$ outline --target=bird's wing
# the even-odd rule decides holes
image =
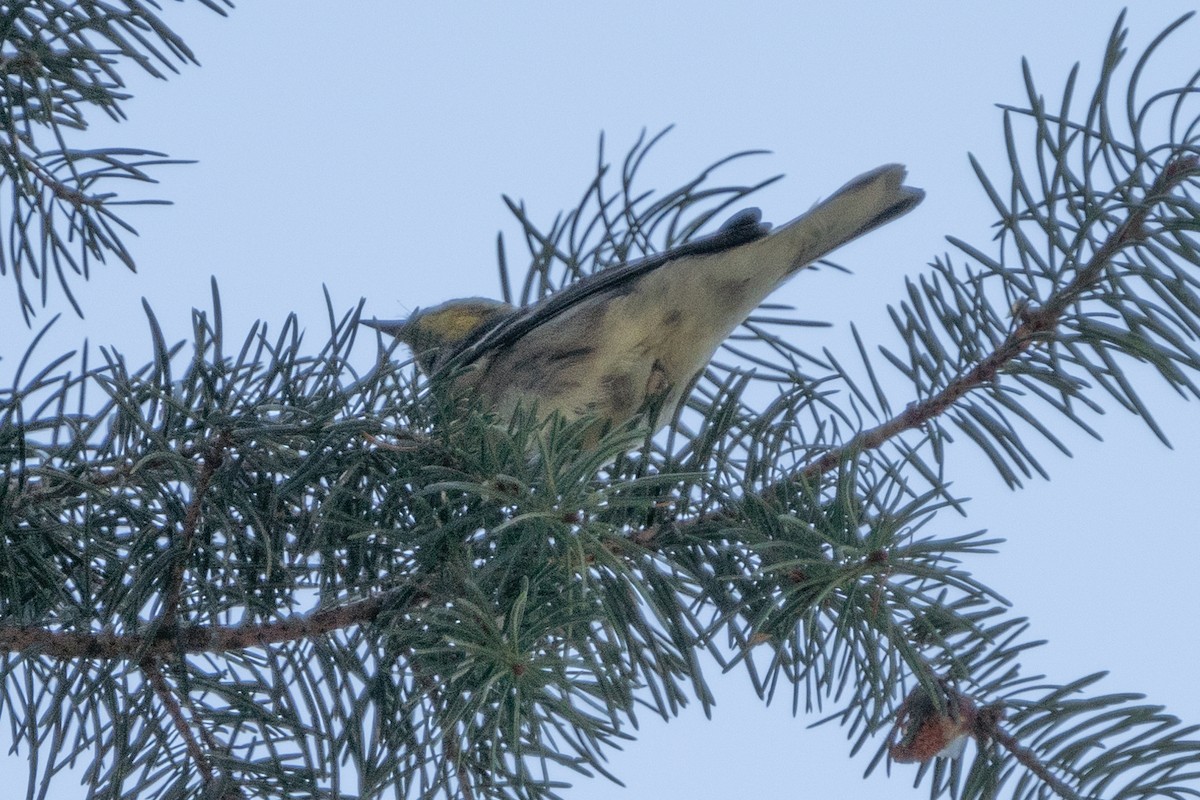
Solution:
[[[723,224],[717,232],[685,243],[666,251],[593,274],[537,302],[499,320],[496,325],[483,327],[462,342],[442,367],[451,370],[470,365],[490,352],[507,346],[520,339],[535,328],[551,320],[590,297],[629,286],[639,277],[681,258],[715,253],[734,248],[762,238],[768,234],[771,225],[761,222],[761,211],[755,207],[737,213]]]
[[[647,307],[668,303],[723,309],[726,327],[708,331],[723,340],[770,292],[799,269],[823,257],[841,245],[912,210],[925,197],[922,190],[903,185],[905,167],[897,164],[886,164],[857,177],[799,217],[771,231],[760,222],[757,208],[739,213],[714,234],[628,264],[592,275],[557,293],[500,320],[495,326],[477,332],[461,345],[445,364],[446,368],[467,367],[483,357],[514,342],[591,297],[605,293],[616,297],[633,288],[635,281],[646,278],[638,291],[645,291]],[[658,270],[664,266],[695,257],[689,264],[693,270],[686,278]],[[722,253],[719,259],[705,257]]]

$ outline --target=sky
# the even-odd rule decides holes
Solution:
[[[161,169],[159,185],[133,193],[173,200],[174,206],[134,208],[136,275],[115,264],[95,270],[90,285],[74,287],[86,314],[78,320],[58,295],[38,321],[65,312],[41,352],[48,358],[82,342],[113,346],[136,365],[150,359],[150,339],[140,301],[148,300],[170,341],[188,337],[192,307],[208,308],[212,275],[219,281],[226,330],[240,338],[256,318],[276,329],[294,311],[317,348],[326,336],[325,287],[339,313],[366,297],[366,314],[391,317],[459,295],[496,295],[495,236],[505,229],[515,256],[520,242],[501,194],[525,200],[536,221],[574,204],[592,176],[600,131],[618,159],[640,134],[675,125],[647,164],[646,188],[671,189],[717,158],[751,147],[773,151],[725,174],[733,181],[787,175],[756,198],[765,219],[783,223],[867,168],[898,160],[928,198],[913,214],[839,251],[836,259],[856,274],[802,273],[771,299],[795,305],[799,316],[839,320],[833,331],[800,331],[844,343],[851,318],[868,331],[887,329],[886,305],[902,299],[903,277],[919,275],[954,235],[985,247],[994,215],[967,162],[971,152],[999,176],[1006,162],[998,103],[1025,103],[1021,58],[1027,58],[1044,94],[1056,97],[1076,60],[1087,90],[1121,3],[1024,0],[991,4],[945,2],[696,2],[510,3],[248,2],[223,19],[194,3],[166,4],[163,16],[202,62],[164,83],[125,70],[134,97],[120,126],[99,119],[76,144],[140,146],[199,162]],[[1193,685],[1200,649],[1193,566],[1200,561],[1197,410],[1151,382],[1144,395],[1175,448],[1164,448],[1142,423],[1107,402],[1100,443],[1066,429],[1073,460],[1044,447],[1038,451],[1052,477],[1010,492],[968,445],[950,450],[948,470],[970,516],[939,519],[945,531],[987,530],[1007,540],[998,554],[968,565],[1033,622],[1029,637],[1050,640],[1023,663],[1061,683],[1098,670],[1111,670],[1102,691],[1141,691],[1185,720],[1200,722],[1200,697]],[[844,731],[832,725],[809,729],[816,716],[792,718],[787,700],[764,708],[741,673],[722,675],[709,672],[718,701],[711,721],[694,705],[668,724],[643,716],[638,737],[609,763],[626,788],[598,779],[580,782],[567,796],[579,800],[747,796],[894,798],[926,796],[912,787],[912,765],[861,779],[874,745],[852,760]],[[34,334],[20,323],[11,281],[0,281],[0,379],[6,379]],[[1161,0],[1138,4],[1128,16],[1133,54],[1193,4]],[[1200,47],[1200,20],[1191,21],[1162,60],[1163,88],[1191,77]],[[0,772],[24,781],[24,755],[0,758]],[[0,753],[10,740],[0,725]]]

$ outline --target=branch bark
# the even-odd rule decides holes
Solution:
[[[797,478],[812,479],[834,469],[848,456],[867,450],[877,449],[896,436],[925,424],[942,414],[967,394],[996,380],[1001,371],[1038,343],[1048,341],[1061,322],[1066,310],[1098,282],[1105,268],[1123,248],[1142,239],[1146,221],[1154,205],[1200,168],[1200,159],[1190,155],[1177,158],[1167,164],[1151,186],[1142,202],[1130,215],[1096,250],[1088,261],[1064,287],[1039,308],[1025,308],[1019,315],[1020,322],[996,348],[973,367],[953,379],[940,391],[924,400],[909,404],[902,412],[873,428],[859,432],[843,445],[832,448],[816,460],[798,471]]]

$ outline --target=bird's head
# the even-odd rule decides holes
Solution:
[[[515,310],[509,303],[485,298],[467,298],[449,301],[428,309],[418,309],[405,320],[361,320],[362,324],[393,336],[410,347],[418,365],[425,374],[432,376],[446,358],[456,350],[458,346],[482,328],[490,327]]]

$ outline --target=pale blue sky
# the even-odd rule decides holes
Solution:
[[[642,129],[676,125],[648,165],[646,187],[670,188],[720,156],[749,147],[771,149],[732,179],[788,174],[757,199],[767,220],[786,221],[864,169],[900,160],[929,197],[915,213],[837,254],[857,275],[802,274],[772,299],[796,305],[799,315],[858,321],[868,331],[887,330],[885,304],[901,299],[902,276],[918,274],[952,234],[986,246],[993,214],[966,161],[970,150],[999,175],[1005,162],[997,103],[1024,103],[1020,58],[1027,56],[1045,94],[1055,97],[1072,62],[1084,61],[1081,87],[1088,91],[1120,2],[799,2],[409,3],[291,0],[287,3],[246,2],[224,20],[192,4],[167,4],[164,16],[203,62],[164,84],[125,71],[135,95],[123,125],[98,124],[77,144],[142,146],[201,163],[163,169],[154,194],[176,205],[135,210],[137,276],[115,266],[98,269],[91,285],[76,288],[88,318],[64,317],[44,353],[59,353],[83,339],[114,346],[136,364],[150,358],[141,297],[147,297],[171,341],[189,336],[191,307],[208,307],[210,275],[221,283],[226,331],[240,338],[255,318],[277,326],[294,310],[318,347],[325,333],[324,283],[340,311],[366,296],[368,315],[392,316],[454,296],[495,293],[495,234],[502,227],[518,245],[501,193],[524,199],[540,221],[575,203],[593,172],[597,135],[606,130],[611,156],[621,156]],[[1110,668],[1104,691],[1142,691],[1188,721],[1200,721],[1194,674],[1200,651],[1193,568],[1200,558],[1195,519],[1199,516],[1200,408],[1148,389],[1146,395],[1177,449],[1167,451],[1138,421],[1116,410],[1097,422],[1104,444],[1066,432],[1076,460],[1039,450],[1053,478],[1013,494],[966,445],[951,453],[949,470],[959,494],[974,497],[968,519],[944,516],[942,531],[986,529],[1009,540],[998,555],[969,565],[1033,621],[1030,637],[1051,640],[1025,662],[1058,682]],[[697,706],[667,725],[643,715],[641,736],[611,761],[627,790],[599,779],[576,786],[572,798],[913,797],[911,765],[860,780],[873,748],[851,761],[841,728],[806,729],[813,718],[792,718],[786,701],[764,710],[739,672],[722,679],[713,671],[715,718],[707,722]],[[1129,15],[1134,53],[1193,2],[1140,3]],[[1182,82],[1199,66],[1200,21],[1192,21],[1161,63],[1168,80]],[[16,320],[11,283],[0,284],[4,378],[31,335]],[[8,756],[0,769],[23,779],[24,760]],[[845,327],[801,333],[847,342]]]

